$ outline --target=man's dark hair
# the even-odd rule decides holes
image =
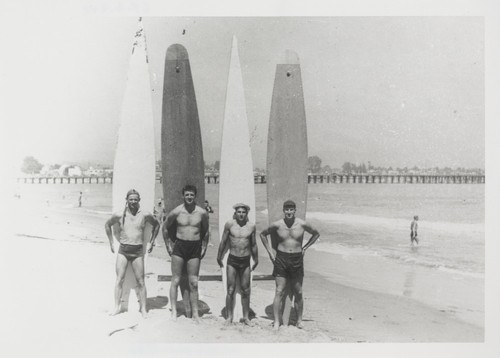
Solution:
[[[296,208],[296,206],[295,202],[291,200],[288,200],[283,203],[283,209],[288,208]]]
[[[188,184],[184,186],[182,190],[182,192],[183,196],[185,192],[188,191],[194,192],[195,195],[197,195],[197,190],[196,186],[189,184]]]

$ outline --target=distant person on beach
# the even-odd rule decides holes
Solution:
[[[208,213],[212,213],[214,212],[211,206],[210,205],[208,200],[205,200],[204,205],[205,205],[205,209],[207,212]]]
[[[207,211],[195,203],[197,191],[196,187],[192,185],[187,185],[182,189],[182,193],[184,202],[180,205],[172,210],[167,216],[165,225],[163,225],[163,234],[166,239],[166,244],[167,250],[171,258],[171,265],[172,277],[170,289],[170,298],[172,314],[172,320],[177,320],[177,310],[176,306],[178,289],[183,271],[184,266],[186,266],[189,284],[191,310],[193,320],[200,322],[198,310],[198,280],[200,264],[206,252],[208,239],[209,220]],[[173,227],[176,227],[175,235],[172,231]],[[171,233],[176,237],[171,237]]]
[[[303,312],[303,297],[302,286],[304,273],[303,258],[306,251],[320,236],[319,232],[308,223],[301,219],[295,217],[296,209],[296,204],[290,200],[286,200],[283,205],[284,218],[271,224],[269,227],[260,233],[261,240],[269,255],[274,265],[273,276],[275,277],[276,289],[273,304],[274,321],[273,324],[274,329],[279,329],[280,321],[280,308],[286,289],[288,283],[291,287],[295,296],[294,302],[297,313],[297,328],[303,328],[302,318]],[[275,236],[277,240],[277,244],[276,251],[270,244],[268,240],[268,235]],[[306,245],[302,246],[305,232],[312,235]]]
[[[78,201],[79,207],[83,206],[82,205],[82,197],[83,193],[81,192],[80,191]]]
[[[165,209],[163,206],[161,198],[158,202],[157,206],[154,209],[154,213],[153,213],[161,225],[165,218]]]
[[[207,212],[207,214],[214,213],[214,211],[210,205],[208,200],[205,200],[204,205],[204,207]],[[209,228],[209,231],[208,236],[209,234],[208,242],[208,246],[213,246],[213,244],[211,238],[211,232]]]
[[[226,312],[227,313],[226,324],[232,324],[234,313],[234,301],[237,279],[240,283],[241,293],[241,300],[243,312],[243,323],[251,326],[249,315],[250,310],[251,274],[258,264],[258,252],[256,240],[256,225],[248,220],[248,213],[250,208],[247,204],[239,203],[233,206],[235,213],[235,218],[228,221],[225,225],[218,251],[217,260],[220,267],[223,268],[223,257],[227,245],[229,249],[229,254],[226,267],[227,277]],[[252,257],[255,263],[250,267]]]
[[[418,227],[418,220],[419,220],[418,216],[414,216],[414,218],[412,222],[411,223],[411,228],[410,226],[411,232],[411,245],[414,246],[414,242],[415,244],[415,241],[418,246],[419,242],[417,235]]]
[[[159,223],[151,213],[141,210],[139,205],[140,199],[140,195],[136,190],[132,189],[126,193],[126,205],[124,211],[119,213],[115,213],[105,222],[105,230],[110,244],[111,252],[115,253],[113,242],[112,227],[116,224],[120,225],[119,234],[119,239],[120,245],[116,261],[116,272],[117,276],[115,286],[115,307],[112,316],[121,312],[121,299],[123,288],[123,284],[127,267],[130,263],[138,284],[137,290],[140,306],[140,311],[143,317],[147,317],[146,300],[146,291],[144,275],[144,262],[143,241],[144,229],[146,224],[151,224],[153,228],[150,242],[153,242],[159,230]]]

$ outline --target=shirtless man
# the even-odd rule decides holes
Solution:
[[[273,303],[274,320],[273,325],[274,329],[279,329],[280,321],[280,306],[286,290],[287,284],[291,287],[295,296],[294,302],[297,313],[297,328],[303,328],[302,318],[303,310],[303,304],[302,285],[304,272],[303,265],[303,258],[306,251],[320,236],[319,232],[305,221],[295,217],[296,209],[296,204],[290,200],[286,200],[283,205],[284,219],[274,222],[260,234],[261,239],[274,265],[273,275],[275,278],[276,287],[275,296]],[[276,235],[278,242],[276,253],[268,241],[267,235]],[[306,245],[302,247],[305,231],[312,235]]]
[[[247,204],[239,203],[233,206],[235,213],[232,219],[225,224],[218,252],[217,261],[220,267],[223,268],[223,261],[222,261],[226,246],[229,245],[229,253],[226,270],[227,274],[227,284],[226,307],[227,316],[226,323],[228,325],[232,323],[234,314],[234,296],[237,282],[239,279],[241,291],[241,300],[243,312],[243,323],[252,327],[249,317],[250,307],[250,293],[251,289],[250,285],[251,273],[258,265],[258,252],[255,235],[256,231],[256,225],[248,221],[248,213],[250,208]],[[250,268],[250,257],[254,259],[254,264]]]
[[[414,243],[415,241],[418,246],[419,242],[417,235],[418,225],[418,220],[419,220],[418,216],[414,216],[414,220],[411,223],[411,228],[410,226],[411,232],[411,245],[414,246]]]
[[[191,185],[186,185],[182,191],[184,203],[172,210],[167,216],[163,231],[166,242],[167,250],[171,258],[172,279],[170,289],[170,297],[172,316],[173,321],[177,319],[177,310],[176,305],[178,288],[185,265],[189,282],[190,302],[192,313],[192,317],[196,322],[200,321],[198,310],[198,278],[201,260],[205,255],[207,247],[209,223],[207,211],[195,204],[196,195],[197,191],[195,186]],[[173,225],[176,225],[176,237],[170,237],[169,233]]]
[[[121,312],[121,299],[126,270],[129,263],[131,264],[138,285],[136,289],[138,295],[140,306],[140,311],[143,317],[147,318],[146,299],[147,296],[144,277],[144,263],[143,240],[144,229],[147,223],[153,226],[150,243],[153,242],[159,230],[159,224],[152,214],[140,209],[140,195],[136,190],[132,189],[126,193],[126,205],[123,213],[115,213],[105,222],[105,230],[110,244],[111,252],[115,252],[113,243],[112,226],[118,223],[119,229],[119,239],[120,245],[116,261],[116,275],[117,275],[114,292],[115,296],[115,308],[112,315],[115,315]]]

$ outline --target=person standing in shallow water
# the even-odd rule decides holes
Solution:
[[[137,290],[140,307],[140,311],[143,317],[147,317],[146,299],[147,295],[146,291],[144,275],[144,254],[143,249],[144,231],[146,224],[152,225],[152,233],[150,241],[151,245],[157,235],[160,227],[159,223],[151,213],[140,209],[140,195],[136,190],[132,189],[126,193],[126,203],[125,210],[121,213],[115,213],[105,222],[105,229],[110,245],[111,253],[115,252],[114,247],[112,229],[113,225],[119,224],[119,239],[120,245],[116,261],[115,303],[115,307],[112,316],[121,312],[121,299],[127,266],[131,264],[137,283]],[[149,252],[153,249],[150,247]]]
[[[295,297],[294,302],[295,308],[297,312],[297,328],[303,328],[302,318],[303,310],[303,297],[302,288],[304,272],[303,262],[303,258],[307,249],[318,240],[320,233],[305,221],[295,217],[296,209],[296,204],[290,200],[286,200],[283,205],[284,218],[271,224],[268,228],[261,232],[260,237],[274,265],[273,276],[275,277],[276,289],[273,304],[274,321],[272,326],[275,330],[279,329],[280,323],[281,304],[288,284],[289,283]],[[276,253],[268,241],[267,235],[275,235],[278,242]],[[306,245],[302,246],[305,232],[312,235]]]
[[[414,216],[414,218],[412,222],[410,227],[411,231],[410,236],[411,234],[411,245],[414,246],[415,242],[418,246],[419,242],[418,235],[417,236],[418,226],[418,222],[419,218],[418,216]]]

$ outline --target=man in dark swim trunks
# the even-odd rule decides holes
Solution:
[[[192,317],[196,322],[200,321],[198,310],[198,278],[201,260],[204,256],[207,250],[209,222],[206,210],[196,205],[195,201],[197,190],[195,186],[191,185],[186,185],[182,191],[184,203],[175,208],[169,213],[163,226],[163,234],[166,239],[167,250],[171,258],[171,262],[172,278],[170,290],[170,297],[172,317],[173,321],[177,319],[177,310],[176,306],[178,287],[185,267],[188,276],[191,308],[192,312]],[[175,237],[171,237],[172,231],[172,227],[176,227]]]
[[[159,223],[151,213],[141,210],[139,205],[140,199],[139,193],[132,188],[126,195],[126,203],[125,210],[121,213],[115,213],[105,222],[105,230],[110,244],[111,252],[115,253],[113,242],[112,226],[116,224],[119,224],[119,239],[120,245],[116,261],[116,269],[117,277],[115,285],[115,308],[112,315],[115,315],[121,312],[121,299],[126,270],[130,262],[138,285],[136,290],[140,305],[140,311],[143,317],[147,317],[146,300],[147,295],[144,278],[144,263],[143,240],[145,225],[149,224],[153,226],[150,242],[151,244],[159,231]]]
[[[255,224],[248,221],[248,213],[250,208],[247,204],[239,203],[232,206],[235,210],[234,218],[226,223],[223,232],[218,252],[217,261],[220,267],[223,268],[223,262],[222,260],[227,246],[229,251],[226,270],[227,274],[227,284],[226,307],[227,317],[226,324],[231,324],[233,320],[234,299],[235,295],[236,285],[239,279],[241,292],[241,299],[243,314],[243,323],[247,325],[252,325],[249,318],[250,306],[250,288],[251,272],[258,266],[258,252],[255,235],[256,233],[256,228]],[[254,264],[250,268],[250,257],[253,258]]]
[[[276,289],[273,304],[274,321],[273,325],[274,329],[279,329],[280,321],[280,306],[284,296],[288,282],[292,288],[295,297],[294,302],[297,313],[297,328],[303,328],[302,318],[303,310],[303,301],[302,286],[304,273],[303,264],[303,258],[306,250],[318,239],[321,234],[305,221],[295,217],[296,209],[296,205],[292,200],[288,200],[283,203],[284,218],[271,224],[268,228],[261,232],[260,237],[274,265],[273,276],[275,277]],[[268,241],[267,236],[272,234],[277,236],[278,243],[276,253]],[[312,235],[306,245],[302,247],[305,231]]]

